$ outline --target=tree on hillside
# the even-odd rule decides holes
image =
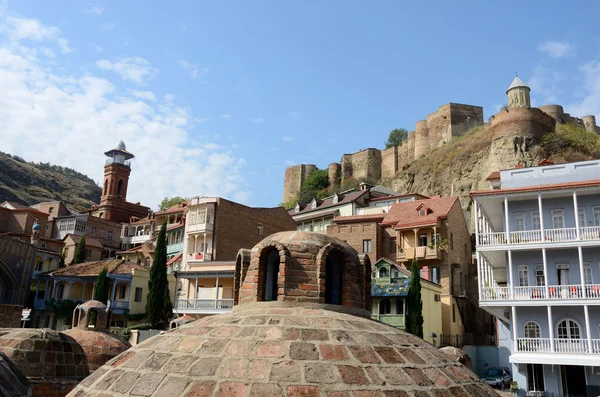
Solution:
[[[93,299],[101,302],[107,305],[109,294],[109,285],[107,277],[107,271],[108,271],[107,267],[104,267],[98,276],[95,286]]]
[[[409,291],[406,299],[407,303],[406,328],[406,331],[423,339],[423,319],[421,293],[421,282],[418,261],[414,258],[411,265],[411,279]]]
[[[81,238],[79,244],[77,244],[76,250],[74,256],[72,264],[77,264],[85,262],[86,258],[86,234],[84,233]]]
[[[164,211],[173,206],[181,202],[186,202],[190,200],[190,198],[180,197],[181,196],[176,196],[174,197],[165,197],[161,202],[159,205],[159,211]]]
[[[146,311],[146,317],[153,327],[163,326],[167,326],[169,320],[172,315],[172,306],[167,275],[166,230],[166,223],[162,224],[157,239],[153,264],[150,270],[150,274],[148,284],[149,292],[147,296]]]
[[[408,135],[408,131],[403,128],[399,128],[401,129],[396,129],[392,130],[389,134],[388,139],[385,143],[386,147],[386,149],[392,147],[396,146],[396,147],[401,145],[402,141],[406,140]]]
[[[307,203],[311,201],[314,197],[321,198],[326,197],[328,194],[327,188],[329,187],[329,183],[328,170],[316,170],[309,175],[302,185],[298,197],[298,201],[302,203]]]

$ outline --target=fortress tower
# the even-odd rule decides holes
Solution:
[[[530,89],[517,75],[513,80],[506,92],[508,99],[507,103],[509,108],[518,107],[524,107],[528,108],[531,107],[530,94]]]

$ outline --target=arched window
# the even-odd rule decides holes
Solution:
[[[266,272],[265,276],[264,301],[276,301],[278,294],[278,284],[279,270],[280,258],[278,250],[273,250],[268,254],[267,261]]]
[[[388,269],[385,267],[381,267],[379,271],[379,277],[381,278],[388,277]]]
[[[89,328],[95,328],[96,324],[97,316],[97,311],[94,309],[90,309],[87,314],[87,322],[86,327]]]
[[[105,181],[103,193],[103,195],[107,195],[108,193],[108,179],[106,180]]]
[[[117,196],[121,196],[121,194],[123,182],[122,180],[119,180],[117,190]]]
[[[74,312],[73,316],[73,320],[72,327],[74,328],[78,326],[80,318],[80,309],[75,309]]]
[[[326,261],[326,279],[325,286],[326,290],[325,297],[325,303],[340,305],[342,304],[342,265],[343,259],[341,253],[333,251],[328,254]]]
[[[575,321],[568,319],[561,321],[558,325],[558,339],[580,339],[581,337],[580,333],[580,329],[578,325]]]
[[[534,321],[530,321],[525,324],[524,329],[524,334],[525,338],[540,338],[540,329],[539,325],[535,322]]]
[[[525,100],[525,96],[523,92],[521,92],[520,95],[520,105],[526,105]]]
[[[391,312],[391,303],[390,299],[384,299],[379,301],[379,314],[390,314]]]

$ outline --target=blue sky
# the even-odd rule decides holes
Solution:
[[[0,9],[0,89],[4,94],[0,102],[0,150],[38,161],[46,161],[73,167],[98,181],[102,180],[103,153],[122,138],[135,156],[128,198],[154,207],[166,195],[219,195],[254,206],[273,206],[280,203],[285,166],[310,162],[322,168],[344,155],[368,147],[381,147],[392,128],[414,129],[414,123],[449,101],[483,106],[486,120],[505,102],[505,91],[516,71],[531,86],[533,106],[558,102],[574,115],[595,114],[600,121],[600,37],[593,16],[600,12],[600,2],[515,1],[491,2],[308,1],[297,2],[253,1],[92,1],[53,2],[21,0],[4,2]]]

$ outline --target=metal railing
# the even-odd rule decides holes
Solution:
[[[577,228],[566,228],[544,229],[543,236],[541,230],[532,230],[516,231],[510,232],[508,240],[505,232],[498,232],[480,233],[479,238],[478,245],[483,246],[489,246],[513,244],[521,244],[545,242],[565,242],[583,240],[600,240],[600,226],[592,226],[588,227],[579,227],[579,240],[577,237]]]
[[[372,319],[391,326],[396,327],[405,328],[405,316],[400,314],[372,314],[371,317]]]
[[[591,345],[592,349],[590,351],[587,339],[578,339],[556,338],[552,339],[548,338],[517,338],[517,349],[519,352],[534,353],[559,353],[582,354],[600,354],[600,339],[591,339]],[[552,346],[554,347],[554,351],[552,350]]]
[[[552,351],[552,340],[549,338],[517,338],[517,350],[520,352],[546,352],[548,353]]]
[[[233,307],[233,299],[178,299],[175,304],[175,308],[179,310],[213,310],[211,311],[220,310],[218,311],[227,310],[231,310]]]
[[[548,294],[545,286],[517,286],[513,288],[512,295],[510,287],[483,287],[481,293],[481,300],[486,301],[530,300],[559,299],[589,299],[600,298],[600,284],[592,284],[590,285],[585,285],[585,288],[580,285],[554,285],[548,286]]]

